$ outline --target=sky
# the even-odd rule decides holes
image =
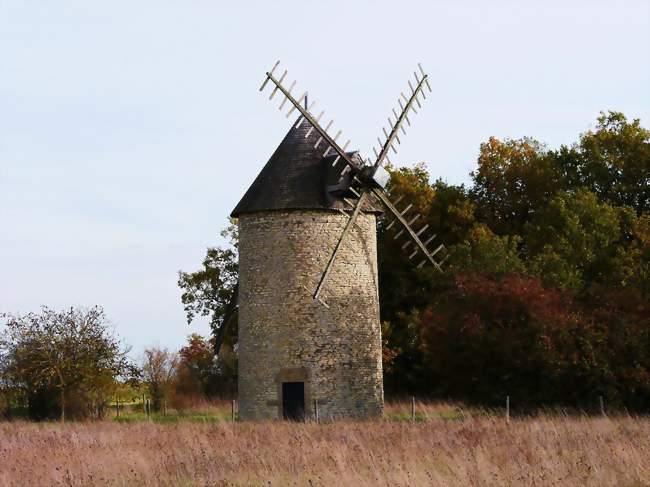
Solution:
[[[554,148],[575,142],[580,134],[593,127],[600,110],[617,110],[650,126],[650,1],[640,1],[374,1],[122,1],[112,2],[0,0],[0,312],[25,313],[45,305],[55,308],[103,306],[116,332],[138,356],[148,345],[179,349],[190,332],[209,333],[206,321],[187,325],[176,284],[178,270],[197,270],[207,247],[225,244],[218,232],[226,225],[228,215],[292,124],[258,89],[267,70],[279,59],[299,92],[305,89],[355,147],[366,156],[419,61],[428,72],[433,90],[392,160],[396,166],[425,162],[432,176],[454,184],[469,183],[481,142],[491,136],[517,138],[530,135]]]

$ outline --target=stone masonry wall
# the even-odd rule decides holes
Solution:
[[[321,296],[329,308],[312,299],[312,295],[347,220],[343,214],[324,211],[283,211],[241,215],[239,222],[239,256],[240,262],[239,315],[239,408],[242,419],[280,418],[282,414],[282,381],[305,381],[306,417],[313,417],[315,400],[322,418],[363,417],[381,414],[383,409],[382,356],[378,298],[375,214],[361,214],[340,250]]]

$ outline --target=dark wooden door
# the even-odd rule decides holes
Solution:
[[[283,415],[284,419],[295,421],[304,421],[305,402],[304,395],[304,382],[286,382],[282,384],[282,395]]]

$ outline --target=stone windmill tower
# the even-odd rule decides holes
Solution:
[[[291,94],[295,81],[289,89],[282,85],[286,72],[278,79],[273,74],[279,62],[267,75],[261,90],[271,81],[275,85],[270,99],[279,91],[284,96],[280,109],[290,101],[288,117],[297,109],[301,115],[232,212],[239,224],[238,347],[239,359],[238,384],[240,417],[244,419],[365,417],[380,415],[383,409],[382,348],[379,312],[376,231],[376,219],[383,205],[392,215],[397,237],[409,236],[402,248],[407,249],[411,258],[418,254],[424,258],[419,265],[429,262],[440,268],[434,256],[442,247],[430,252],[426,247],[433,238],[423,241],[419,238],[427,226],[415,231],[411,225],[419,218],[405,215],[411,207],[398,211],[383,192],[389,176],[381,167],[395,141],[400,143],[398,133],[411,112],[415,113],[428,82],[421,67],[410,97],[402,96],[399,115],[393,110],[394,120],[389,118],[390,133],[384,129],[386,139],[375,152],[376,160],[371,164],[355,152],[346,152],[349,141],[341,147],[336,142],[341,132],[330,138],[328,134],[332,121],[324,129],[320,124],[323,112],[315,118],[311,113],[314,103],[308,105],[306,93],[296,100]]]

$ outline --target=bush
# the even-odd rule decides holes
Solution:
[[[15,397],[20,398],[32,418],[39,419],[58,417],[63,421],[67,416],[77,418],[101,415],[106,405],[106,399],[113,389],[119,376],[134,376],[138,371],[127,358],[127,351],[110,332],[105,314],[98,306],[87,310],[73,308],[59,312],[43,307],[40,313],[17,315],[4,314],[6,330],[0,337],[0,372],[7,389],[14,391]]]
[[[650,406],[650,313],[648,304],[637,290],[613,291],[598,289],[585,302],[575,302],[570,293],[556,288],[545,287],[538,278],[517,274],[496,277],[483,274],[456,275],[450,280],[448,289],[420,316],[425,377],[429,392],[436,395],[492,405],[502,404],[507,394],[525,407],[556,404],[592,408],[600,394],[610,405],[646,412]]]

